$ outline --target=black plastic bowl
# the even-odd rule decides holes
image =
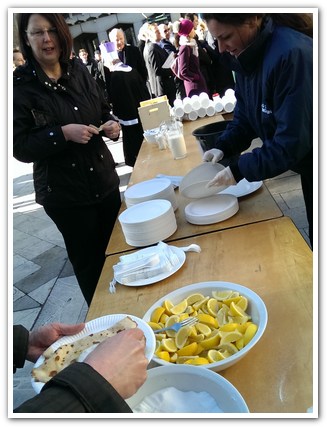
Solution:
[[[192,134],[196,139],[200,146],[203,151],[204,152],[213,148],[215,148],[215,143],[219,137],[220,134],[225,130],[227,126],[232,120],[227,120],[225,121],[221,121],[214,123],[209,124],[198,128],[193,131]]]

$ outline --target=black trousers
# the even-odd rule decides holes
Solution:
[[[138,124],[128,126],[122,125],[122,129],[123,151],[124,155],[125,163],[128,166],[134,167],[136,160],[138,154],[142,144],[144,138],[143,133],[143,128],[141,122],[137,123]]]
[[[313,189],[312,170],[305,173],[303,173],[299,176],[301,176],[301,182],[304,199],[305,204],[306,208],[306,212],[309,226],[309,237],[312,249],[313,249]]]
[[[47,214],[54,222],[63,236],[69,258],[71,262],[82,293],[88,305],[90,305],[105,259],[105,251],[116,219],[121,205],[121,200],[119,187],[100,203],[88,206],[66,207],[44,207]]]

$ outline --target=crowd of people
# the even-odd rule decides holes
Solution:
[[[234,184],[244,178],[255,181],[273,177],[290,169],[300,173],[312,244],[313,181],[313,88],[312,19],[304,14],[244,14],[206,13],[201,21],[197,14],[185,14],[178,22],[158,25],[154,23],[143,25],[138,35],[139,46],[128,45],[123,30],[116,28],[109,32],[108,39],[101,42],[93,57],[83,47],[77,56],[73,54],[73,39],[62,15],[54,13],[21,13],[18,22],[20,49],[14,49],[13,129],[13,155],[20,161],[33,164],[36,199],[61,232],[77,279],[87,304],[91,302],[105,260],[105,250],[121,205],[118,176],[115,163],[103,137],[116,141],[122,133],[126,164],[134,166],[143,138],[143,131],[137,109],[141,100],[166,95],[171,105],[177,97],[189,96],[205,91],[210,96],[235,86],[237,102],[233,119],[217,141],[215,148],[204,153],[203,160],[217,162],[230,159],[227,167],[214,178],[210,185]],[[82,364],[76,363],[54,377],[39,395],[16,411],[21,412],[51,412],[130,412],[123,399],[132,395],[146,379],[146,363],[142,355],[142,333],[138,330],[105,341]],[[15,367],[22,367],[25,359],[32,360],[61,335],[77,333],[83,326],[71,327],[49,325],[34,335],[21,328],[15,332]],[[171,69],[162,67],[171,53],[178,58],[180,74],[176,77]],[[250,153],[242,154],[258,136],[264,144]],[[123,377],[132,378],[129,384],[120,384],[114,372],[124,372]],[[96,403],[91,393],[99,389],[103,390],[103,401]],[[31,344],[35,350],[31,357]],[[115,55],[111,54],[113,44]]]

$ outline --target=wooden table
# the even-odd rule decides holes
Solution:
[[[165,240],[165,242],[171,242],[183,238],[252,223],[269,219],[277,218],[283,215],[277,204],[264,184],[261,188],[254,193],[239,199],[239,210],[237,214],[224,221],[208,225],[195,225],[191,224],[186,221],[184,212],[185,206],[194,200],[183,197],[176,189],[176,196],[178,204],[178,208],[175,212],[177,224],[177,229],[175,233]],[[169,150],[159,150],[156,144],[143,143],[130,179],[129,186],[153,178],[158,174],[177,176],[183,176],[194,167],[201,163],[202,159],[199,148],[195,139],[192,135],[193,130],[214,121],[223,120],[223,116],[217,116],[213,117],[209,117],[193,122],[186,122],[184,125],[184,135],[187,145],[188,155],[184,159],[174,160]],[[109,243],[106,250],[106,255],[109,255],[135,249],[126,243],[125,238],[120,224],[117,218]],[[123,201],[120,213],[126,209],[126,205]]]
[[[158,283],[141,287],[130,287],[118,285],[116,294],[109,294],[108,289],[113,271],[112,267],[119,261],[119,254],[107,257],[98,285],[87,316],[87,321],[106,314],[127,313],[141,317],[153,303],[166,294],[180,287],[195,283],[207,281],[227,281],[237,283],[248,287],[255,291],[265,302],[269,318],[266,330],[260,342],[237,364],[220,373],[233,384],[243,396],[251,412],[260,413],[286,413],[305,412],[313,403],[312,377],[313,353],[313,326],[312,321],[313,311],[312,252],[288,216],[275,219],[223,230],[176,241],[172,244],[179,246],[186,246],[192,243],[198,243],[203,251],[199,254],[191,252],[186,254],[186,261],[182,268],[172,276]]]

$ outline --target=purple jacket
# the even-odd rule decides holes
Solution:
[[[209,92],[204,78],[200,70],[199,59],[198,57],[194,55],[191,46],[184,45],[179,47],[179,51],[178,58],[179,58],[178,62],[180,74],[180,78],[183,80],[186,94],[186,96],[198,95],[202,92]]]

